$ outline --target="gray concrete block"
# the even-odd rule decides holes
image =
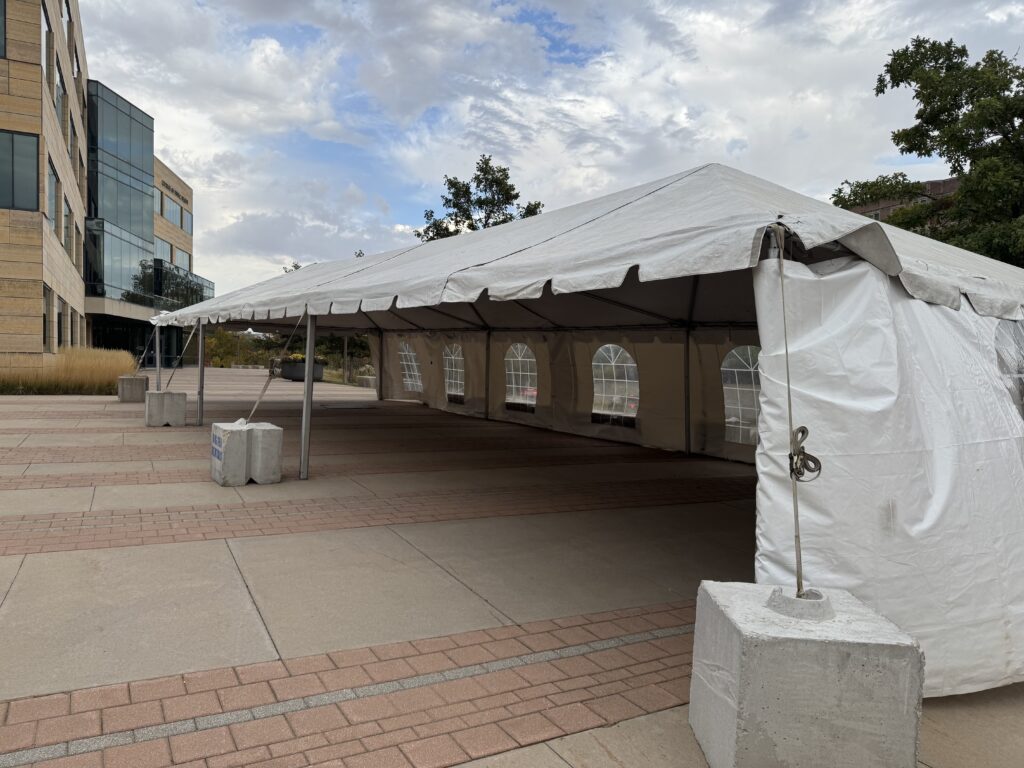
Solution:
[[[145,423],[147,427],[173,426],[171,427],[185,426],[185,422],[187,402],[187,394],[183,392],[159,391],[146,391],[145,396]]]
[[[822,601],[796,600],[768,585],[704,581],[698,592],[689,721],[711,768],[810,768],[827,764],[832,768],[915,768],[923,684],[924,660],[917,641],[842,589],[821,590]]]
[[[280,482],[282,461],[283,429],[268,423],[247,423],[241,419],[232,423],[213,423],[211,430],[211,478],[220,485],[236,487],[246,485],[250,479],[259,484],[272,484]]]
[[[145,396],[149,386],[149,377],[145,375],[126,375],[118,377],[118,398],[119,402],[123,402],[140,403],[145,402]]]
[[[213,423],[211,427],[211,478],[221,486],[244,486],[248,481],[248,450],[249,432],[244,418],[231,423]]]
[[[279,483],[281,479],[283,436],[283,429],[269,423],[249,423],[248,470],[249,477],[258,484],[268,484]]]

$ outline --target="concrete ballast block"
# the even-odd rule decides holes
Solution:
[[[271,484],[280,482],[281,478],[282,453],[283,445],[283,429],[269,423],[255,423],[249,425],[248,468],[248,473],[254,482],[261,484]]]
[[[149,378],[145,375],[125,375],[118,378],[118,385],[117,389],[119,402],[136,402],[141,403],[145,402],[145,395],[148,390]]]
[[[147,427],[171,426],[176,427],[185,425],[186,418],[187,394],[183,392],[158,391],[147,391],[145,395],[145,423]]]
[[[914,639],[844,590],[820,590],[822,601],[799,600],[770,585],[704,582],[698,592],[689,715],[690,723],[711,768],[816,768],[825,764],[833,768],[915,768],[924,672],[924,656]]]
[[[268,423],[246,423],[244,418],[232,423],[213,423],[211,430],[211,478],[221,486],[243,486],[251,479],[259,484],[270,484],[280,482],[283,444],[283,429]]]

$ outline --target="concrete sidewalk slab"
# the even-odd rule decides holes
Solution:
[[[291,479],[272,485],[259,485],[253,484],[236,487],[237,492],[245,502],[282,501],[305,499],[367,496],[371,495],[369,491],[354,480],[342,477],[324,477],[302,481]]]
[[[28,433],[15,433],[11,434],[0,434],[0,447],[5,448],[10,448],[19,446],[28,436]]]
[[[688,724],[688,705],[621,722],[611,727],[595,729],[564,737],[550,743],[551,749],[573,768],[619,768],[623,766],[642,766],[646,768],[707,768],[707,762]]]
[[[36,694],[274,659],[277,655],[225,543],[218,541],[33,555],[27,556],[0,612],[0,699]]]
[[[95,488],[89,487],[71,488],[7,490],[0,493],[0,516],[14,515],[68,513],[89,511],[91,507]]]
[[[0,605],[2,605],[7,594],[23,561],[24,556],[18,555],[0,557]]]
[[[503,620],[480,598],[386,527],[305,534],[236,539],[229,542],[242,572],[282,656],[300,656],[327,651],[443,635],[498,625]]]
[[[0,467],[0,477],[17,477],[22,475],[26,471],[29,466],[28,464],[2,464]]]
[[[235,504],[243,501],[234,488],[224,488],[212,482],[164,483],[96,486],[92,511],[121,509],[216,504]]]
[[[683,506],[628,513],[634,530],[632,541],[622,542],[620,526],[602,528],[603,522],[617,513],[571,513],[472,520],[421,525],[394,526],[394,530],[465,583],[510,618],[520,623],[579,613],[593,613],[624,606],[650,604],[678,599],[682,596],[673,586],[678,584],[679,563],[668,554],[652,564],[645,562],[653,548],[663,547],[661,530],[665,519],[687,508]]]
[[[125,435],[119,432],[111,433],[67,432],[59,432],[55,433],[29,434],[19,447],[83,447],[106,446],[119,446],[124,444]]]
[[[1005,768],[1024,765],[1024,730],[1020,727],[1024,720],[1024,683],[991,690],[959,696],[925,699],[921,724],[919,760],[925,768]]]
[[[464,764],[464,768],[707,768],[707,763],[687,723],[688,707],[684,706],[623,721],[613,726],[588,730],[539,744]]]
[[[197,429],[203,429],[199,432],[179,430],[173,431],[150,430],[146,432],[128,432],[123,435],[125,445],[192,445],[209,444],[210,440],[209,427]]]
[[[34,463],[30,465],[24,473],[25,476],[57,475],[72,475],[121,474],[139,472],[151,472],[154,464],[148,460],[134,461],[108,462],[103,461],[89,462],[66,462]]]

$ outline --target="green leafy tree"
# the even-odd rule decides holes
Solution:
[[[424,242],[457,235],[466,230],[478,230],[502,224],[514,220],[537,215],[542,212],[543,204],[538,201],[531,201],[524,205],[517,203],[521,195],[511,181],[508,167],[493,164],[491,155],[482,154],[476,164],[475,173],[468,182],[445,174],[444,181],[447,192],[441,197],[445,212],[444,216],[437,218],[433,209],[424,211],[425,226],[414,233]]]
[[[832,195],[832,202],[839,207],[851,208],[885,200],[904,202],[912,200],[925,194],[925,184],[911,181],[904,172],[897,172],[890,175],[881,175],[873,180],[852,182],[845,179]]]
[[[908,46],[892,52],[875,86],[878,97],[890,90],[910,87],[917,105],[914,125],[894,131],[891,139],[902,154],[943,158],[962,183],[954,196],[913,204],[895,212],[888,222],[1020,266],[1024,266],[1024,68],[1014,59],[997,50],[990,50],[978,61],[971,63],[967,48],[951,40],[944,42],[915,37]],[[833,202],[845,208],[886,199],[912,200],[918,196],[907,186],[905,175],[897,174],[870,182],[845,182],[833,195]]]
[[[297,271],[302,268],[303,265],[296,261],[292,260],[290,264],[282,268],[285,273]]]

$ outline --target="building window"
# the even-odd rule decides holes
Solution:
[[[42,308],[43,316],[43,327],[42,331],[43,343],[43,351],[48,352],[52,351],[51,345],[52,343],[51,338],[50,325],[52,301],[52,292],[48,285],[43,284],[43,304]]]
[[[57,175],[51,161],[48,165],[47,190],[47,215],[49,216],[51,229],[56,233],[57,205],[58,196],[57,191]]]
[[[1024,328],[1020,322],[1008,320],[1001,320],[996,327],[995,342],[999,372],[1017,410],[1024,416]]]
[[[163,214],[165,218],[176,226],[181,227],[181,206],[169,197],[165,195],[163,205]]]
[[[0,58],[6,58],[6,0],[0,0]]]
[[[465,362],[462,348],[460,344],[445,345],[443,352],[443,361],[446,395],[449,403],[464,404],[465,400]]]
[[[63,348],[65,341],[64,326],[64,322],[66,314],[66,303],[63,299],[58,297],[57,308],[57,345],[58,349]]]
[[[162,215],[162,202],[163,196],[160,190],[155,189],[153,199],[153,207],[155,215]]]
[[[36,211],[39,207],[38,159],[38,136],[0,131],[0,208]]]
[[[592,423],[615,424],[621,426],[634,427],[639,404],[639,378],[637,365],[633,357],[621,346],[610,344],[599,348],[593,357],[592,368],[594,395],[592,411]]]
[[[507,409],[533,413],[536,405],[538,384],[536,359],[533,351],[524,343],[514,343],[509,348],[504,357],[505,367],[506,391],[505,405]]]
[[[725,423],[725,441],[735,443],[756,445],[758,440],[757,421],[758,423],[760,382],[758,368],[759,346],[742,346],[731,350],[724,359],[721,368],[724,397]]]
[[[189,271],[192,271],[191,254],[181,249],[175,248],[175,254],[176,264]]]
[[[70,345],[73,347],[78,345],[78,314],[74,309],[70,309]]]
[[[66,90],[59,65],[55,69],[56,78],[55,87],[54,104],[57,117],[60,124],[62,135],[67,139],[67,134],[65,108]]]
[[[417,356],[415,352],[407,342],[401,341],[399,347],[399,359],[401,367],[403,380],[403,386],[406,392],[423,392],[423,387],[422,378]]]
[[[45,4],[41,2],[41,62],[43,82],[48,86],[49,54],[49,41],[51,29],[48,17],[45,8]]]
[[[172,252],[170,243],[158,237],[154,237],[155,251],[155,258],[163,260],[167,262],[172,262]]]
[[[192,212],[184,209],[182,211],[182,228],[187,234],[192,235],[193,233],[193,219]]]
[[[74,262],[73,219],[71,209],[66,196],[63,201],[63,244],[68,255]]]

